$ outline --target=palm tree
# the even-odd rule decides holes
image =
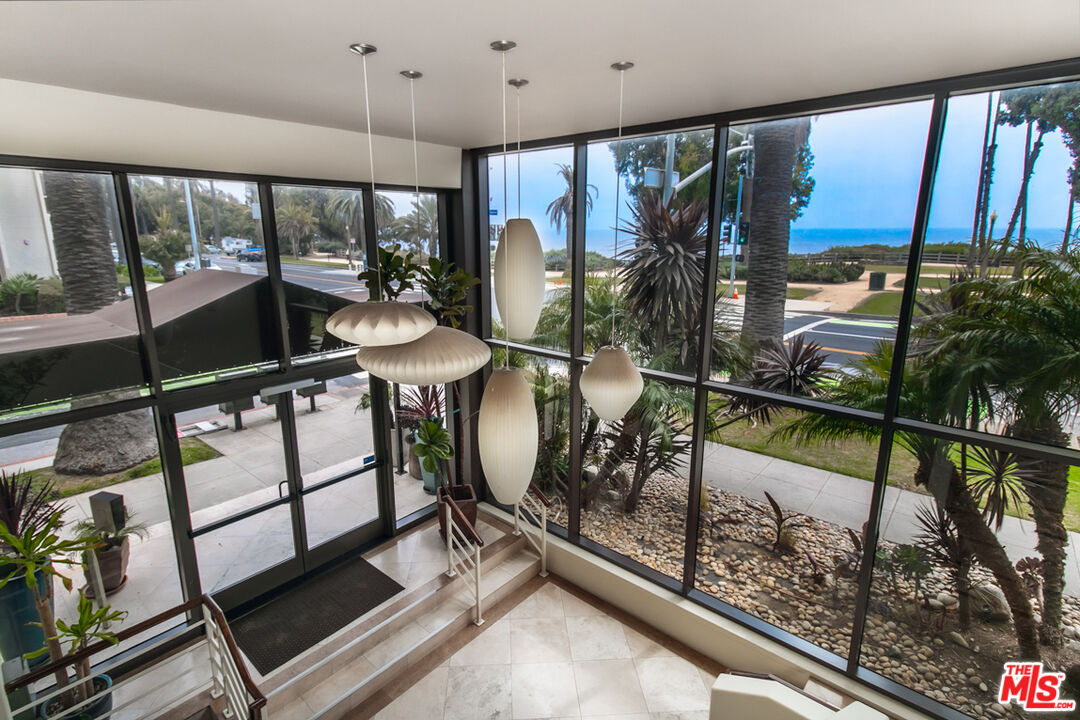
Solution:
[[[911,431],[895,431],[894,444],[913,456],[917,463],[913,480],[917,486],[939,488],[946,496],[944,509],[959,533],[970,546],[979,562],[992,573],[1010,608],[1021,656],[1028,659],[1038,659],[1040,654],[1033,611],[1022,580],[990,526],[990,521],[979,505],[979,498],[972,490],[969,480],[954,461],[953,443]],[[893,357],[893,344],[882,340],[871,354],[856,361],[844,381],[833,386],[829,401],[845,406],[877,412],[884,412]],[[907,360],[901,390],[901,408],[905,415],[936,423],[951,424],[957,417],[951,409],[943,375],[932,372],[925,357],[916,356]],[[778,439],[794,438],[798,443],[831,442],[857,437],[873,442],[880,437],[880,427],[808,412],[774,431]]]
[[[436,195],[421,195],[419,201],[413,200],[410,213],[394,219],[392,225],[395,231],[395,240],[414,252],[422,262],[428,257],[438,257],[439,227],[438,201]]]
[[[1029,270],[1019,279],[976,279],[955,283],[942,292],[955,310],[930,316],[918,331],[920,349],[956,389],[979,388],[988,408],[996,398],[998,412],[1008,434],[1019,439],[1066,447],[1070,441],[1064,422],[1080,408],[1080,250],[1057,253],[1036,248],[1023,252],[1016,260]],[[1061,618],[1066,550],[1069,540],[1063,521],[1068,485],[1068,464],[1023,458],[1019,465],[1031,477],[1024,487],[1030,503],[1038,537],[1038,548],[1043,557],[1044,590],[1040,636],[1043,643],[1057,648],[1063,644]]]
[[[143,256],[159,264],[165,282],[175,280],[177,276],[175,263],[188,257],[188,249],[190,245],[190,233],[177,229],[171,215],[166,209],[162,208],[159,212],[155,213],[154,218],[158,230],[152,235],[140,237],[140,249]]]
[[[573,167],[569,164],[557,163],[557,173],[566,184],[566,188],[562,195],[554,199],[547,207],[547,212],[550,222],[555,228],[557,232],[561,231],[564,223],[566,227],[566,267],[564,271],[564,277],[569,275],[572,259],[572,222],[574,207],[574,186]],[[594,196],[598,191],[597,187],[591,183],[586,185],[586,215],[590,214],[593,207]]]
[[[349,226],[352,236],[359,238],[363,228],[363,203],[361,190],[330,190],[330,196],[326,206],[327,213],[338,218]],[[393,202],[384,194],[377,192],[375,197],[376,209],[376,221],[377,231],[381,232],[390,226],[394,220],[395,212]]]
[[[768,338],[781,338],[783,333],[786,296],[789,238],[793,209],[792,197],[802,197],[796,190],[795,174],[799,169],[800,149],[805,145],[810,127],[809,117],[759,123],[753,127],[753,176],[750,221],[751,232],[745,306],[742,327],[743,338],[753,348]]]
[[[277,228],[280,234],[290,242],[293,257],[297,258],[306,253],[308,243],[305,242],[315,230],[317,221],[310,208],[301,204],[289,204],[277,211],[275,219]]]
[[[57,259],[58,272],[62,280],[66,311],[69,315],[88,314],[113,304],[119,298],[116,269],[112,255],[109,227],[103,212],[108,198],[105,187],[106,176],[91,174],[47,171],[41,175]],[[131,467],[157,454],[156,437],[148,410],[135,410],[68,424],[61,433],[53,466],[57,473],[115,472]]]

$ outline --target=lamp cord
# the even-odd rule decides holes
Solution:
[[[521,128],[520,95],[520,87],[515,87],[516,105],[517,153],[516,159],[517,179],[517,198],[518,204],[517,217],[521,219],[521,169],[520,165],[521,161]]]
[[[618,249],[619,215],[621,176],[619,165],[621,158],[621,144],[622,138],[624,82],[625,70],[619,69],[619,105],[618,128],[616,151],[616,172],[617,170],[615,201],[614,250],[612,260],[611,285],[612,296],[611,347],[615,347],[616,307],[617,303],[616,280],[616,273]]]
[[[421,217],[418,160],[414,85],[415,78],[410,77],[409,81],[411,114],[414,169],[415,198],[414,202],[416,211],[416,231],[418,243],[420,242],[421,234]],[[425,294],[423,284],[420,282],[421,302],[421,308],[425,300]]]
[[[506,71],[506,56],[508,51],[501,51],[502,79],[500,87],[502,102],[503,176],[503,187],[504,191],[503,200],[504,210],[503,214],[504,222],[503,238],[506,245],[505,249],[507,264],[509,263],[509,244],[510,236],[508,232],[508,201],[507,178],[507,106],[505,88],[507,84]],[[505,351],[504,356],[504,369],[508,368],[510,350],[509,345],[509,326],[506,318],[504,318]],[[505,296],[507,301],[507,310],[509,315],[509,306],[511,293],[507,292]]]
[[[377,206],[377,199],[375,187],[375,175],[373,155],[373,143],[371,129],[370,109],[367,64],[367,54],[362,55],[363,67],[366,126],[368,148],[371,192],[373,203],[373,211]],[[379,300],[382,300],[382,285],[381,264],[379,260],[377,217],[377,211],[374,211],[373,223],[376,231],[376,255],[375,260],[378,283],[377,291]]]

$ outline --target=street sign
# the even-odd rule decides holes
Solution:
[[[489,216],[497,216],[498,214],[498,210],[493,208],[489,208]]]

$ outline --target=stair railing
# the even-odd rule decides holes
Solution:
[[[534,483],[530,483],[529,488],[519,502],[514,505],[514,535],[523,535],[540,556],[541,564],[540,577],[547,577],[547,522],[548,510],[552,503]]]
[[[481,586],[481,565],[480,550],[484,543],[476,530],[452,498],[447,493],[444,497],[444,523],[447,547],[448,570],[447,575],[451,577],[461,576],[471,591],[475,600],[474,613],[474,624],[478,626],[483,625]]]

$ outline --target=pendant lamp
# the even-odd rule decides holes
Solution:
[[[405,344],[389,346],[363,347],[358,350],[356,357],[357,363],[371,374],[389,382],[420,386],[445,384],[462,378],[481,368],[491,359],[491,349],[486,343],[467,333],[444,326],[437,326],[432,330],[417,340]]]
[[[546,277],[544,255],[538,234],[531,220],[520,217],[520,179],[518,190],[519,194],[518,217],[512,220],[508,217],[506,171],[507,154],[506,139],[506,95],[504,86],[502,92],[503,132],[503,195],[505,224],[499,235],[494,260],[494,288],[496,305],[508,339],[527,340],[534,334],[543,306]],[[502,85],[506,86],[506,53],[517,44],[509,41],[491,42],[492,49],[502,53]],[[512,79],[511,84],[518,89],[527,82]],[[520,105],[518,119],[518,143],[520,152]]]
[[[477,426],[480,459],[488,485],[496,500],[506,505],[513,505],[521,499],[528,487],[534,472],[538,449],[538,420],[532,391],[521,370],[517,368],[501,368],[493,371],[482,396]]]
[[[376,300],[370,299],[366,302],[350,304],[331,315],[326,324],[327,331],[339,338],[351,343],[366,346],[387,346],[411,342],[423,336],[436,326],[436,319],[421,307],[407,303]],[[375,46],[367,44],[352,44],[348,50],[362,57],[363,63],[364,93],[367,137],[372,198],[375,199],[375,174],[373,154],[367,69],[367,56],[378,51]],[[381,265],[376,256],[375,260],[381,293]]]
[[[616,180],[616,210],[612,264],[612,324],[610,344],[597,351],[592,360],[582,373],[579,384],[582,395],[601,419],[608,421],[620,420],[640,397],[644,384],[641,374],[625,350],[615,344],[615,311],[617,299],[616,276],[616,267],[618,251],[618,225],[619,201],[621,174]],[[620,74],[618,137],[616,148],[616,168],[621,157],[621,146],[623,115],[623,80],[625,71],[633,67],[633,62],[620,62],[610,66]]]
[[[500,503],[512,505],[520,501],[528,487],[535,469],[538,441],[538,422],[532,391],[521,370],[508,367],[510,353],[509,338],[531,338],[542,303],[544,271],[543,256],[535,230],[530,222],[519,219],[508,221],[500,237],[495,259],[496,300],[507,331],[504,367],[493,371],[483,393],[477,423],[478,446],[482,468],[491,492]],[[502,53],[503,83],[503,156],[504,216],[506,205],[506,53],[516,45],[508,41],[491,43],[492,49]],[[537,253],[539,267],[529,268]],[[526,244],[535,244],[535,250]]]

